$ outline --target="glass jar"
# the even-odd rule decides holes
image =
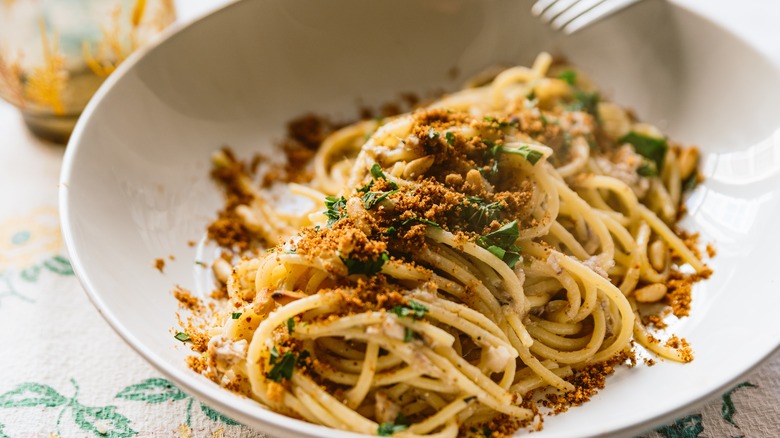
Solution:
[[[0,97],[19,108],[26,124],[33,133],[41,138],[59,143],[66,143],[79,116],[89,100],[108,75],[136,49],[150,42],[175,19],[173,0],[0,0]]]

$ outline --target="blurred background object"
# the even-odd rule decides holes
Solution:
[[[108,75],[135,50],[151,41],[176,18],[173,0],[0,0],[0,96],[19,109],[27,126],[36,136],[57,143],[66,143],[79,116],[89,100]]]

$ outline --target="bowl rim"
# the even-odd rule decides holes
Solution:
[[[196,373],[181,373],[182,369],[172,364],[150,349],[122,324],[116,313],[107,305],[97,287],[93,283],[77,250],[78,245],[72,231],[69,182],[78,154],[84,131],[103,100],[109,95],[116,84],[123,80],[147,54],[166,44],[168,40],[234,8],[238,8],[251,0],[237,0],[199,13],[184,20],[177,21],[161,32],[153,42],[136,50],[104,81],[83,111],[68,142],[63,159],[58,186],[60,227],[67,252],[75,274],[90,301],[116,334],[158,372],[197,399],[204,401],[230,416],[249,424],[262,423],[271,427],[263,432],[286,434],[293,433],[316,437],[331,437],[336,429],[310,423],[275,412],[248,398],[244,398],[220,387],[214,387],[211,381]],[[754,362],[728,380],[710,386],[693,399],[674,406],[662,413],[633,424],[589,436],[627,436],[647,432],[696,409],[764,364],[780,352],[780,342],[769,349]],[[692,8],[678,0],[664,2],[665,7],[680,9],[720,31],[727,33],[752,49],[763,58],[770,61],[773,69],[780,72],[780,66],[743,36],[722,25],[698,9]],[[362,437],[369,436],[338,429],[339,436],[352,437]],[[256,430],[256,426],[246,426]]]

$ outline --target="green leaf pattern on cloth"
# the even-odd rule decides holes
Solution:
[[[71,382],[74,387],[74,396],[68,399],[50,386],[32,382],[22,383],[12,390],[0,395],[0,408],[60,408],[57,418],[56,428],[59,436],[62,420],[67,410],[71,410],[71,416],[76,425],[83,431],[93,432],[100,436],[112,438],[130,438],[138,433],[129,427],[130,419],[117,412],[115,406],[105,406],[101,407],[85,406],[78,401],[79,387],[75,380],[71,378]]]
[[[730,390],[721,397],[723,402],[721,410],[721,415],[723,419],[732,425],[738,427],[738,425],[734,422],[733,418],[736,412],[736,408],[735,407],[732,399],[732,395],[738,390],[742,388],[757,388],[757,386],[749,382],[742,382]]]
[[[42,385],[37,383],[22,383],[12,390],[4,394],[0,395],[0,407],[5,408],[28,407],[42,406],[51,408],[65,405],[68,403],[68,399],[64,397],[52,388],[46,385]]]
[[[156,404],[168,401],[172,401],[187,400],[185,423],[189,428],[192,424],[192,408],[195,400],[176,387],[172,382],[162,378],[149,378],[137,384],[129,386],[118,393],[116,398],[137,401],[141,401],[150,404]],[[200,402],[200,408],[204,415],[214,422],[218,423],[220,422],[230,426],[242,425],[241,424],[222,414]]]
[[[216,422],[220,421],[228,425],[239,425],[241,424],[231,419],[216,411],[205,404],[201,403],[200,406],[202,411],[207,417]]]
[[[56,255],[48,259],[43,262],[43,266],[48,270],[54,273],[59,275],[66,276],[74,275],[74,272],[70,263],[68,259],[60,255]]]
[[[138,401],[142,401],[153,404],[161,403],[167,401],[175,401],[184,399],[189,397],[166,379],[160,378],[150,378],[140,383],[129,386],[116,395],[116,398]]]
[[[79,388],[75,380],[70,380],[75,389],[73,397],[67,398],[50,386],[32,382],[21,383],[11,390],[0,395],[0,408],[42,408],[46,409],[59,408],[56,425],[52,425],[52,429],[56,428],[60,436],[61,424],[66,412],[70,409],[72,421],[83,431],[91,432],[93,436],[113,438],[128,438],[139,434],[131,426],[131,420],[118,411],[116,406],[88,406],[78,402]],[[125,400],[143,402],[151,405],[182,400],[187,400],[186,425],[191,427],[192,409],[195,400],[182,391],[168,380],[161,378],[150,378],[124,388],[114,398]],[[229,426],[241,426],[241,424],[200,402],[200,411],[214,423],[223,423]],[[4,433],[4,426],[0,422],[0,438],[12,438]]]
[[[73,417],[76,424],[83,430],[89,432],[93,432],[98,435],[113,438],[122,438],[134,436],[138,433],[129,427],[129,419],[117,412],[115,406],[96,407],[89,407],[78,405],[73,406]]]
[[[694,415],[691,415],[678,420],[671,425],[660,428],[657,431],[666,438],[697,438],[703,432],[702,417],[699,413]]]

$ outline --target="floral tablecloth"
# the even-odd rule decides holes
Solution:
[[[64,147],[39,142],[27,132],[17,111],[6,103],[0,103],[0,438],[55,437],[259,437],[264,435],[239,424],[189,396],[161,377],[114,333],[88,300],[71,268],[62,242],[57,215],[57,183]],[[676,422],[649,433],[650,437],[681,438],[706,437],[780,437],[780,360],[779,356],[773,358],[738,384]],[[744,3],[721,1],[695,6],[743,34],[763,51],[780,62],[780,30],[772,28],[780,16],[780,6],[773,1],[751,0],[757,9],[739,7]],[[180,3],[180,14],[186,17],[222,1],[191,0]]]

